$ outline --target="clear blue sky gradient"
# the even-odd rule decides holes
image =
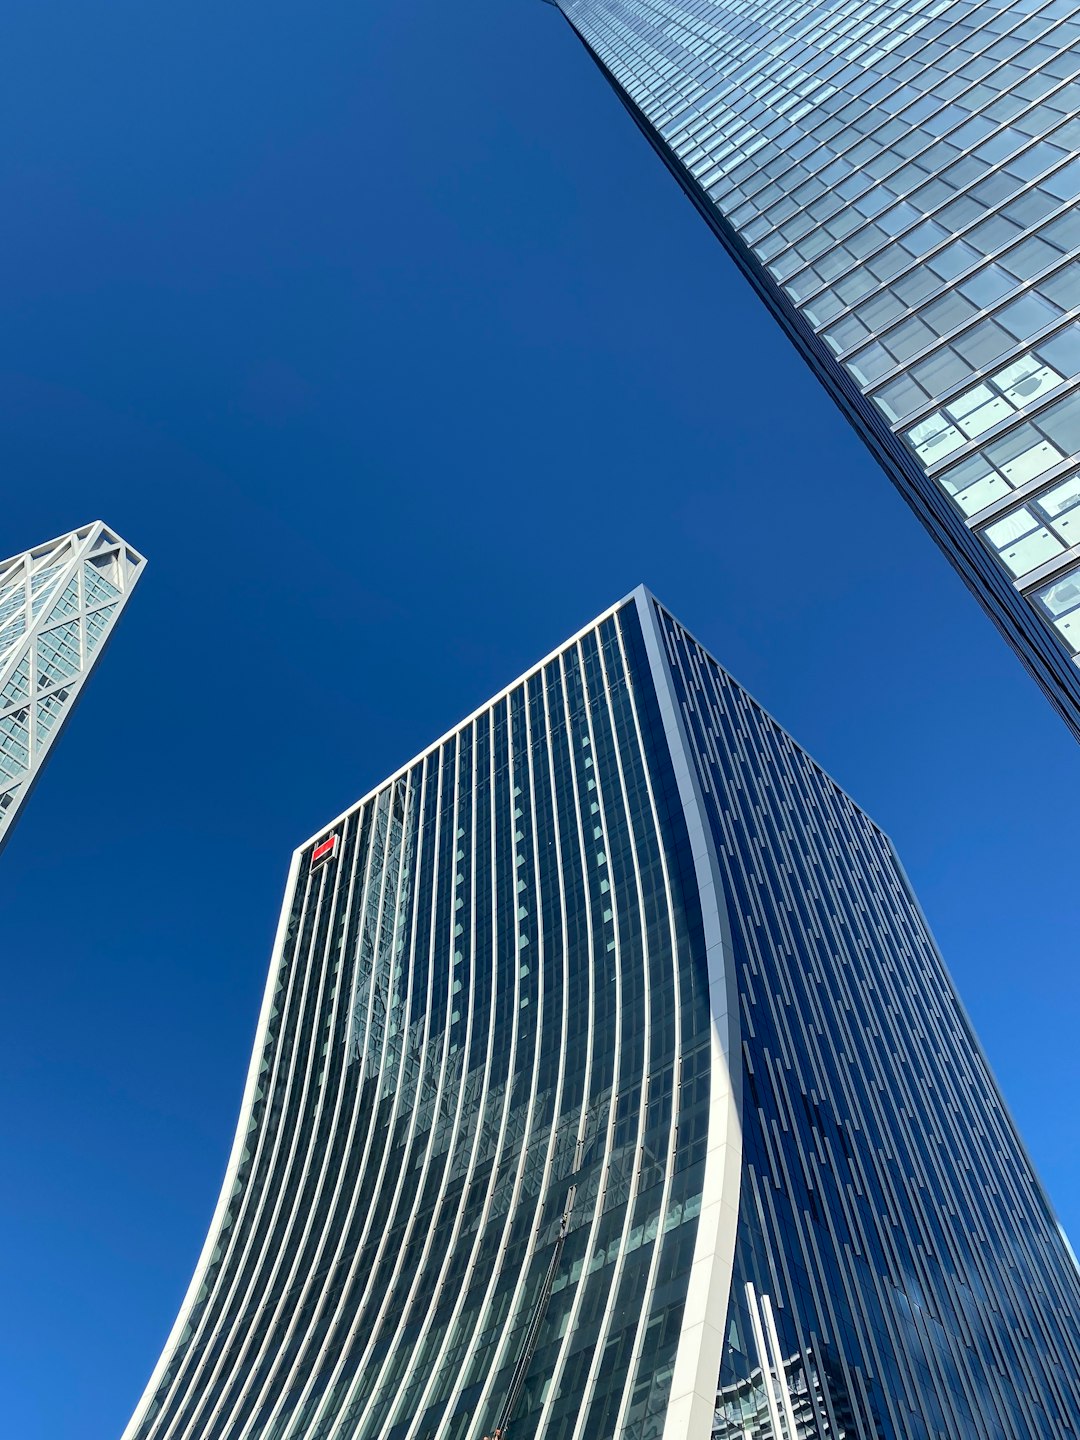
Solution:
[[[4,1187],[0,1199],[4,1432],[23,1440],[95,1440],[118,1436],[158,1355],[202,1244],[231,1141],[288,860],[296,844],[615,598],[644,579],[894,837],[1064,1225],[1080,1233],[1076,1042],[1080,756],[1074,743],[664,172],[557,13],[535,0],[390,4],[9,0],[0,19],[4,302],[0,329],[4,555],[101,516],[150,557],[141,586],[0,863]]]

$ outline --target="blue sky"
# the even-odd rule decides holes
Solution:
[[[534,0],[400,6],[237,0],[231,6],[10,0],[0,23],[4,288],[0,417],[4,471],[3,555],[100,516],[149,556],[149,569],[1,861],[0,910],[6,993],[0,1017],[3,1149],[0,1358],[7,1429],[22,1440],[92,1440],[119,1435],[166,1337],[208,1224],[229,1148],[289,855],[298,842],[636,582],[644,580],[894,837],[1064,1225],[1080,1234],[1075,845],[1080,763],[1075,744],[681,196],[556,12]]]

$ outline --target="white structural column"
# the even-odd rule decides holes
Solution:
[[[0,563],[0,844],[1,848],[81,690],[145,566],[145,559],[99,520]]]
[[[740,1032],[737,987],[718,861],[698,777],[692,764],[689,738],[678,707],[669,658],[652,596],[641,586],[634,593],[689,838],[700,899],[706,945],[712,1025],[709,1135],[700,1219],[663,1440],[708,1440],[712,1427],[737,1236],[742,1153],[740,1109]]]

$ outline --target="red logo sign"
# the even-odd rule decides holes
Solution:
[[[311,870],[335,856],[339,837],[336,832],[327,839],[315,847],[311,859]]]

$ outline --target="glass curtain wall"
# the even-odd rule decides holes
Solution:
[[[680,0],[560,0],[560,7],[642,128],[1076,733],[1080,729],[1080,261],[1080,5],[1066,0]],[[766,384],[747,355],[747,384]]]

